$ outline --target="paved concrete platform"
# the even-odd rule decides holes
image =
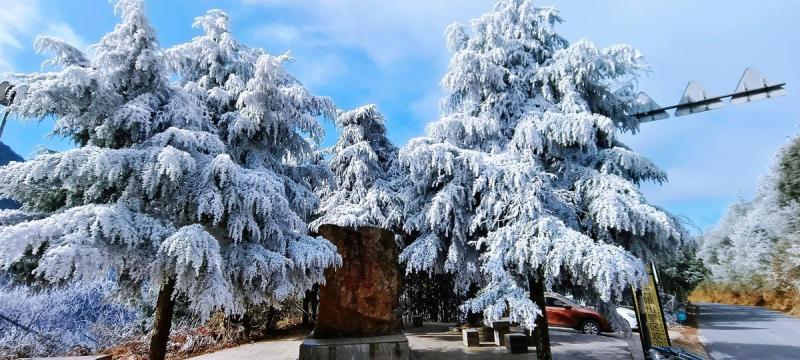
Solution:
[[[494,343],[482,341],[480,347],[468,348],[464,347],[459,333],[447,331],[452,324],[427,324],[422,327],[405,330],[415,360],[464,359],[478,360],[489,359],[536,359],[535,347],[529,347],[529,353],[523,354],[508,354],[505,347],[497,347]],[[623,336],[619,334],[594,336],[581,334],[573,330],[556,328],[550,328],[551,344],[554,359],[574,359],[627,360],[631,359],[628,344]],[[517,327],[511,330],[521,332]]]
[[[481,347],[466,348],[463,344],[461,333],[448,331],[451,324],[440,324],[427,323],[422,327],[414,328],[408,327],[405,332],[412,354],[412,359],[420,360],[461,359],[481,360],[486,359],[536,359],[535,347],[529,347],[529,354],[507,354],[505,347],[497,347],[493,343],[481,341]],[[594,336],[581,334],[569,329],[550,328],[551,343],[554,359],[569,359],[630,360],[631,356],[625,338],[619,334]],[[299,348],[304,338],[287,339],[249,344],[193,358],[200,360],[225,360],[229,359],[252,360],[260,359],[295,360],[299,358]]]
[[[260,342],[242,345],[237,347],[223,350],[213,353],[193,357],[192,359],[205,360],[228,360],[232,359],[245,360],[261,360],[265,359],[276,360],[297,360],[299,357],[299,348],[304,339],[302,337],[278,340]]]
[[[111,355],[92,355],[88,356],[76,356],[54,357],[42,357],[24,358],[19,359],[21,360],[109,360],[113,359]]]

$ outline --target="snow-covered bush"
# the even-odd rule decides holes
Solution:
[[[679,255],[669,261],[659,263],[659,276],[661,288],[664,291],[675,296],[678,303],[682,303],[686,301],[689,294],[710,274],[703,261],[697,254],[697,246],[687,247],[683,249]]]
[[[0,290],[0,358],[11,359],[21,357],[44,356],[70,352],[78,348],[94,350],[112,345],[123,339],[141,334],[143,319],[132,309],[115,302],[109,298],[113,293],[115,285],[110,281],[101,281],[60,288],[46,289],[39,291],[20,286],[13,286],[4,281]]]
[[[600,49],[585,39],[571,44],[557,33],[554,26],[562,20],[555,8],[536,8],[531,0],[501,0],[486,14],[473,21],[471,34],[462,25],[454,24],[447,29],[448,47],[453,54],[442,85],[447,94],[442,103],[443,117],[427,127],[427,136],[411,140],[400,152],[399,163],[408,183],[400,193],[405,204],[403,230],[416,236],[400,255],[409,271],[453,272],[458,290],[466,290],[471,283],[482,288],[466,306],[495,320],[509,310],[512,319],[532,325],[541,310],[528,298],[528,279],[540,274],[548,287],[569,284],[575,296],[596,300],[606,310],[630,286],[638,286],[644,279],[643,259],[672,254],[683,243],[684,231],[678,220],[647,202],[637,186],[641,181],[666,181],[665,173],[620,142],[619,132],[636,130],[638,122],[627,114],[635,96],[634,80],[645,67],[638,52],[624,44]]]
[[[73,47],[53,38],[37,40],[37,49],[55,52],[54,71],[14,76],[14,102],[7,109],[20,118],[39,119],[48,116],[56,118],[54,134],[73,140],[78,147],[64,152],[43,153],[23,163],[13,163],[0,168],[0,195],[23,203],[22,211],[0,213],[0,265],[5,271],[25,262],[36,281],[57,284],[103,280],[109,277],[132,296],[160,291],[167,301],[181,297],[201,319],[220,309],[229,314],[242,314],[250,304],[277,304],[286,297],[297,296],[323,280],[324,269],[342,262],[333,245],[323,238],[308,236],[306,218],[316,210],[318,199],[312,188],[330,174],[324,166],[312,165],[313,151],[323,132],[317,117],[332,117],[334,105],[328,98],[314,96],[282,68],[287,56],[273,56],[240,44],[230,35],[227,15],[215,9],[195,21],[205,34],[165,52],[159,48],[155,30],[146,18],[144,0],[118,0],[115,7],[122,21],[95,46],[96,55],[90,59]]]

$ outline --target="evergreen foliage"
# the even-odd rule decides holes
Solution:
[[[680,302],[685,302],[689,294],[704,280],[711,274],[706,267],[702,259],[698,257],[696,248],[692,247],[687,247],[676,257],[669,262],[659,264],[659,279],[662,290],[669,294],[675,295]]]
[[[12,161],[20,162],[25,160],[13,151],[10,147],[0,141],[0,166],[5,165]],[[4,199],[0,198],[0,210],[7,209],[14,209],[19,208],[20,204],[15,202],[8,199]]]
[[[331,155],[328,165],[334,174],[335,187],[325,189],[322,193],[322,201],[319,211],[321,216],[311,224],[314,229],[323,224],[333,224],[346,227],[373,226],[388,228],[397,223],[403,211],[396,195],[397,171],[397,149],[386,137],[385,119],[374,105],[367,105],[348,112],[341,113],[335,122],[342,131],[336,144],[326,151]]]
[[[91,351],[114,345],[132,336],[141,335],[140,318],[136,311],[113,301],[108,301],[108,297],[115,291],[113,282],[107,280],[73,286],[66,288],[55,288],[38,291],[22,286],[13,286],[0,279],[0,315],[5,318],[0,320],[0,358],[13,358],[43,356],[69,352],[77,347],[81,347]]]
[[[795,202],[800,201],[800,137],[795,137],[784,150],[779,162],[779,169],[780,175],[777,186],[784,203]]]
[[[710,280],[717,285],[751,291],[800,291],[800,223],[797,218],[800,213],[800,198],[796,188],[798,145],[798,139],[796,138],[779,151],[775,162],[762,177],[756,196],[751,200],[740,200],[731,206],[716,227],[704,236],[700,254],[711,272]]]
[[[306,219],[319,204],[312,186],[330,175],[326,168],[311,164],[315,144],[323,134],[317,117],[332,117],[334,104],[327,98],[314,96],[281,66],[288,56],[273,56],[240,44],[230,35],[227,15],[214,9],[194,22],[205,34],[165,52],[159,48],[156,32],[147,19],[143,0],[119,0],[115,7],[122,21],[101,39],[91,60],[73,47],[51,37],[37,40],[37,49],[55,52],[54,70],[15,77],[15,101],[8,109],[19,118],[38,119],[48,116],[57,118],[53,133],[73,140],[79,147],[63,152],[43,153],[23,163],[12,163],[0,169],[0,195],[23,203],[21,211],[0,211],[0,265],[5,271],[34,257],[32,276],[45,283],[91,282],[110,277],[132,296],[151,295],[169,279],[175,280],[175,297],[185,298],[194,312],[203,319],[216,309],[238,315],[254,304],[277,304],[283,299],[301,294],[323,279],[323,269],[342,263],[333,245],[321,238],[308,236]]]
[[[472,34],[458,23],[447,28],[448,47],[453,54],[442,85],[447,94],[442,103],[443,117],[428,126],[426,136],[412,140],[400,151],[399,166],[409,181],[401,192],[405,205],[404,231],[417,235],[401,254],[408,271],[448,272],[454,274],[456,289],[464,291],[472,284],[479,284],[482,290],[465,305],[473,311],[483,311],[487,318],[496,319],[510,311],[511,318],[531,326],[541,310],[529,299],[526,279],[541,269],[548,287],[566,279],[576,288],[587,288],[579,294],[607,305],[618,299],[628,286],[638,286],[645,276],[641,260],[671,254],[684,244],[684,229],[674,217],[646,202],[637,185],[643,181],[665,182],[665,173],[620,142],[617,136],[624,131],[634,131],[639,124],[627,114],[635,96],[633,81],[645,67],[638,52],[625,44],[602,49],[585,40],[570,44],[554,29],[561,19],[555,8],[536,8],[531,0],[501,0],[487,13],[472,22]]]

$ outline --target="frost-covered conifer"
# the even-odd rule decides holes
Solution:
[[[800,137],[795,137],[781,152],[781,157],[778,166],[780,174],[777,180],[777,186],[782,198],[782,202],[787,203],[800,201]]]
[[[401,210],[393,188],[393,182],[396,176],[397,150],[386,136],[385,119],[374,105],[368,105],[339,115],[336,120],[337,126],[341,128],[341,134],[336,144],[326,151],[333,155],[328,163],[334,174],[335,187],[324,190],[321,206],[319,212],[321,216],[311,224],[313,229],[323,224],[333,224],[346,227],[371,226],[390,228],[398,222]]]
[[[95,350],[116,345],[122,340],[141,335],[139,328],[141,319],[138,313],[120,304],[108,300],[115,287],[114,283],[108,280],[77,284],[68,287],[48,289],[38,291],[22,286],[13,286],[0,278],[0,316],[4,317],[0,322],[0,358],[9,359],[28,357],[43,357],[66,353],[78,347]]]
[[[536,8],[531,0],[501,0],[486,14],[473,21],[471,35],[462,25],[451,25],[447,30],[448,46],[453,55],[442,84],[448,96],[442,101],[443,117],[428,126],[426,137],[414,139],[400,151],[399,164],[411,183],[402,190],[405,203],[405,231],[419,235],[401,254],[408,271],[444,271],[454,273],[462,290],[474,282],[482,286],[476,297],[467,303],[468,308],[495,319],[510,311],[511,318],[532,325],[541,310],[528,298],[528,278],[542,272],[545,285],[571,284],[573,294],[598,301],[605,310],[629,285],[638,285],[643,279],[642,259],[674,251],[683,242],[683,228],[672,216],[646,202],[637,185],[642,181],[666,181],[665,173],[619,141],[619,132],[636,130],[637,121],[626,115],[634,98],[633,81],[644,66],[637,51],[623,44],[602,49],[585,40],[570,44],[554,31],[560,17],[554,8]]]
[[[793,164],[796,160],[798,147],[796,139],[779,152],[775,164],[762,176],[756,196],[750,201],[740,200],[729,207],[727,212],[713,230],[705,234],[699,255],[704,259],[711,273],[711,279],[714,284],[746,291],[787,291],[793,289],[800,291],[800,223],[797,216],[800,212],[800,201],[797,197],[796,182],[792,177],[796,171]]]
[[[201,318],[218,309],[234,314],[242,313],[249,304],[272,303],[303,292],[322,280],[324,268],[341,263],[334,246],[325,240],[308,236],[306,218],[319,203],[310,185],[326,174],[323,168],[308,165],[314,145],[303,136],[318,140],[323,132],[316,118],[332,114],[330,99],[313,96],[281,67],[286,56],[275,57],[239,44],[229,35],[227,15],[214,10],[194,22],[205,30],[205,34],[164,54],[158,47],[156,33],[147,20],[143,0],[120,0],[115,7],[123,20],[101,40],[91,61],[72,47],[54,39],[40,40],[38,48],[53,50],[61,70],[15,77],[15,101],[8,109],[22,118],[56,117],[54,133],[74,140],[79,147],[65,152],[41,154],[27,162],[0,167],[0,195],[23,203],[23,210],[0,212],[0,266],[5,269],[34,257],[33,276],[48,282],[92,281],[112,275],[122,285],[132,289],[161,290],[158,304],[182,294]],[[171,69],[177,73],[179,83],[173,85]]]

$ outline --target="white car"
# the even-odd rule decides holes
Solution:
[[[632,330],[638,330],[638,324],[636,315],[634,310],[624,307],[617,307],[616,312],[628,322]]]

